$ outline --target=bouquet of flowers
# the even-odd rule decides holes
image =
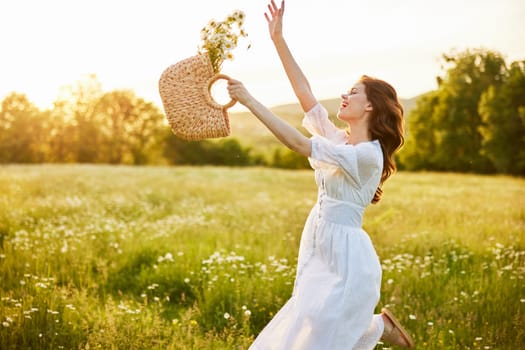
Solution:
[[[236,48],[239,38],[248,36],[243,28],[245,15],[242,11],[237,10],[232,13],[223,21],[219,21],[211,20],[201,31],[201,39],[202,43],[199,47],[199,53],[208,55],[212,64],[213,70],[218,74],[225,59],[233,60],[232,50]]]

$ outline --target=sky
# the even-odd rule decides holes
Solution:
[[[196,54],[200,39],[200,31],[211,19],[222,20],[236,9],[246,13],[245,29],[249,38],[241,40],[234,52],[234,60],[223,63],[222,72],[243,82],[253,95],[268,106],[296,101],[270,39],[264,14],[268,2],[264,0],[68,0],[1,0],[0,5],[0,100],[13,91],[24,93],[40,108],[50,108],[63,87],[73,85],[90,74],[95,74],[105,90],[131,89],[139,96],[162,107],[158,91],[158,80],[162,71],[172,64]],[[442,0],[438,1],[412,0],[322,0],[287,0],[284,21],[284,35],[292,52],[309,80],[315,95],[320,99],[340,97],[363,73],[391,82],[401,98],[410,98],[436,88],[436,76],[441,75],[440,58],[442,54],[457,50],[481,48],[498,51],[510,62],[525,59],[525,0]],[[217,102],[226,102],[223,85],[219,82],[213,89]]]

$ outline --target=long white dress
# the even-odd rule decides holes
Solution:
[[[303,125],[312,135],[312,149],[310,163],[315,170],[315,179],[318,186],[318,200],[308,216],[301,238],[295,284],[292,296],[259,335],[251,346],[249,350],[361,350],[374,348],[383,332],[384,326],[381,315],[373,315],[380,295],[381,267],[377,255],[368,235],[362,228],[362,217],[366,206],[370,204],[381,178],[383,163],[383,154],[378,140],[354,145],[347,145],[344,131],[336,127],[328,118],[328,112],[318,104],[304,115]]]

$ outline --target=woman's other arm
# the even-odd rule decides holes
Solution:
[[[228,89],[230,96],[248,108],[283,144],[292,150],[307,157],[311,156],[311,141],[295,128],[280,118],[275,115],[266,107],[253,97],[246,89],[242,83],[231,78],[228,82]]]

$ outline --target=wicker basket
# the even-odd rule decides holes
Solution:
[[[199,54],[181,61],[167,68],[162,74],[159,81],[159,91],[166,116],[174,134],[185,140],[201,140],[209,138],[225,137],[230,134],[230,126],[227,110],[237,102],[233,99],[224,106],[217,103],[210,94],[211,85],[219,79],[230,79],[224,74],[215,74],[208,56]]]

